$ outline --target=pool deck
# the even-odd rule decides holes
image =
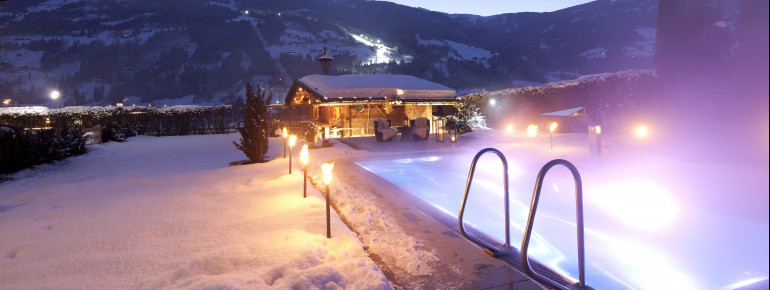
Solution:
[[[386,264],[373,253],[373,257],[395,288],[400,289],[541,289],[540,285],[524,275],[515,263],[505,262],[485,254],[483,250],[461,236],[457,228],[457,222],[442,216],[433,208],[404,190],[365,170],[353,163],[357,160],[339,160],[338,166],[343,173],[341,178],[346,182],[358,184],[370,189],[371,198],[409,235],[418,240],[438,257],[440,261],[428,264],[435,270],[434,275],[415,277],[394,272],[395,267]],[[369,137],[342,138],[337,140],[355,149],[373,152],[387,152],[401,156],[428,150],[445,151],[475,149],[465,140],[461,140],[457,143],[443,142],[436,142],[434,137],[424,141],[408,141],[400,142],[400,135],[392,142],[376,142],[373,136]],[[518,260],[517,254],[508,260]]]

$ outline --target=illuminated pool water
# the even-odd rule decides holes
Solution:
[[[702,192],[703,186],[689,186],[695,181],[684,178],[677,184],[657,176],[668,176],[664,169],[657,168],[638,174],[628,174],[628,170],[596,170],[580,168],[583,179],[586,258],[586,283],[596,289],[702,289],[733,288],[768,277],[768,221],[749,220],[701,207],[697,201],[700,195],[713,193]],[[357,161],[357,165],[398,186],[455,219],[459,210],[472,155],[441,155],[383,160]],[[572,178],[567,169],[558,166],[551,170],[545,180],[529,252],[530,257],[561,274],[576,280],[578,273],[577,267],[574,189]],[[502,165],[495,155],[487,154],[478,164],[464,220],[476,229],[504,242]],[[511,206],[511,243],[519,249],[527,217],[536,175],[542,165],[526,157],[514,158],[508,156]]]

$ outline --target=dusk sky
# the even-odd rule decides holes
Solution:
[[[554,0],[542,1],[520,0],[484,0],[478,1],[456,0],[390,0],[389,2],[415,7],[419,7],[435,11],[460,14],[472,14],[486,16],[508,13],[523,12],[549,12],[589,2],[591,0]]]

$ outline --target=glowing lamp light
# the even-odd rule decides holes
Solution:
[[[55,100],[59,98],[60,94],[61,93],[57,90],[53,90],[55,91],[52,91],[50,96],[51,98],[51,99]]]
[[[491,106],[495,106],[496,102],[496,100],[494,99],[490,99],[489,103]]]
[[[288,136],[287,130],[285,126],[282,130],[282,136],[285,138],[289,137]]]
[[[552,122],[550,125],[549,129],[552,134],[558,126],[558,123],[556,122]]]
[[[512,133],[514,128],[513,125],[509,125],[506,130],[508,130],[506,131],[510,134]]]
[[[527,132],[528,136],[532,137],[536,137],[538,133],[539,129],[539,128],[537,125],[531,124],[527,127]]]
[[[3,102],[4,105],[9,105],[11,101],[11,99],[5,99]]]
[[[646,125],[640,125],[642,126],[638,126],[636,130],[636,135],[640,138],[645,138],[648,134],[648,130]]]
[[[286,158],[286,149],[288,133],[286,127],[284,127],[283,130],[282,135],[284,139],[284,143],[283,141],[284,147],[283,145],[284,158]]]

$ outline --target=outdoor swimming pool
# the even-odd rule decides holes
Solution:
[[[694,186],[692,178],[670,179],[662,177],[672,175],[664,169],[654,167],[636,174],[628,174],[639,168],[625,168],[596,170],[580,168],[583,181],[585,233],[586,283],[596,289],[699,289],[734,288],[745,284],[766,280],[768,276],[768,223],[709,209],[697,201],[709,185]],[[405,190],[456,220],[461,205],[467,174],[474,154],[447,154],[395,159],[357,161],[357,165]],[[528,255],[560,274],[577,280],[578,275],[573,177],[565,167],[557,166],[550,171],[545,180]],[[466,223],[499,241],[504,241],[502,166],[495,154],[486,154],[478,163],[465,214]],[[525,156],[507,156],[509,165],[511,244],[519,249],[525,227],[536,176],[542,164]]]

